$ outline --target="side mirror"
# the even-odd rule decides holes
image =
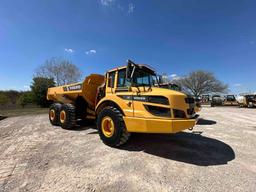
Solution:
[[[127,62],[126,73],[126,79],[131,79],[132,72],[133,68],[132,63],[129,59]]]
[[[132,79],[134,72],[136,68],[139,68],[139,65],[136,64],[130,60],[127,60],[126,76],[126,79]]]
[[[130,63],[128,63],[126,69],[126,79],[131,79],[132,69],[132,67]]]

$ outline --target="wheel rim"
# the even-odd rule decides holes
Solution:
[[[66,118],[66,113],[63,109],[60,113],[60,122],[63,123],[65,122]]]
[[[52,109],[50,111],[50,119],[52,122],[55,118],[55,111],[56,110]]]
[[[114,123],[112,119],[109,117],[107,116],[103,118],[102,121],[101,126],[103,134],[107,137],[111,137],[114,133],[115,127],[114,128]]]

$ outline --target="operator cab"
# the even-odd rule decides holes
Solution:
[[[106,85],[106,91],[109,92],[114,92],[112,91],[120,92],[131,91],[131,87],[137,87],[137,88],[139,92],[141,91],[138,87],[143,87],[145,91],[151,88],[152,87],[159,87],[159,80],[154,70],[150,67],[146,65],[142,65],[133,63],[132,61],[128,60],[127,62],[127,66],[122,67],[113,69],[107,72],[106,77],[107,80]]]
[[[146,106],[150,105],[152,109],[152,103],[157,104],[164,105],[160,107],[158,106],[153,106],[155,111],[156,111],[160,114],[167,109],[168,112],[166,113],[168,117],[177,118],[193,118],[195,115],[195,102],[193,98],[179,91],[175,90],[171,90],[161,87],[161,83],[159,83],[159,76],[157,76],[155,71],[150,67],[146,65],[136,64],[129,60],[127,62],[127,66],[117,68],[110,70],[106,73],[106,85],[104,91],[104,96],[108,95],[112,100],[116,100],[116,97],[124,99],[131,108],[128,110],[131,115],[138,117],[145,117],[145,113],[142,113]],[[170,107],[174,109],[171,116],[169,115],[170,111]],[[169,102],[174,100],[179,102]]]

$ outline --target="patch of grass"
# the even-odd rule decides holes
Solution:
[[[34,108],[25,108],[9,109],[1,109],[0,112],[0,119],[1,121],[1,116],[4,117],[12,117],[16,116],[31,115],[40,114],[44,114],[48,113],[48,108],[38,108],[32,107]]]

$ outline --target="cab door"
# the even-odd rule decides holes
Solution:
[[[127,117],[128,116],[134,116],[134,111],[133,102],[132,91],[129,87],[129,83],[126,78],[126,68],[122,68],[122,69],[117,70],[116,76],[115,87],[114,91],[116,96],[117,103],[121,108]]]
[[[112,72],[108,72],[107,75],[106,89],[106,93],[111,95],[114,94],[115,86],[115,81],[116,71],[110,71]]]
[[[133,78],[133,83],[137,85],[132,87],[133,97],[134,116],[135,117],[145,118],[149,117],[149,113],[145,113],[145,104],[147,104],[147,100],[150,88],[149,86],[140,86],[144,84],[144,83],[148,85],[150,80],[148,76],[144,76],[135,71],[135,77],[137,78]]]

